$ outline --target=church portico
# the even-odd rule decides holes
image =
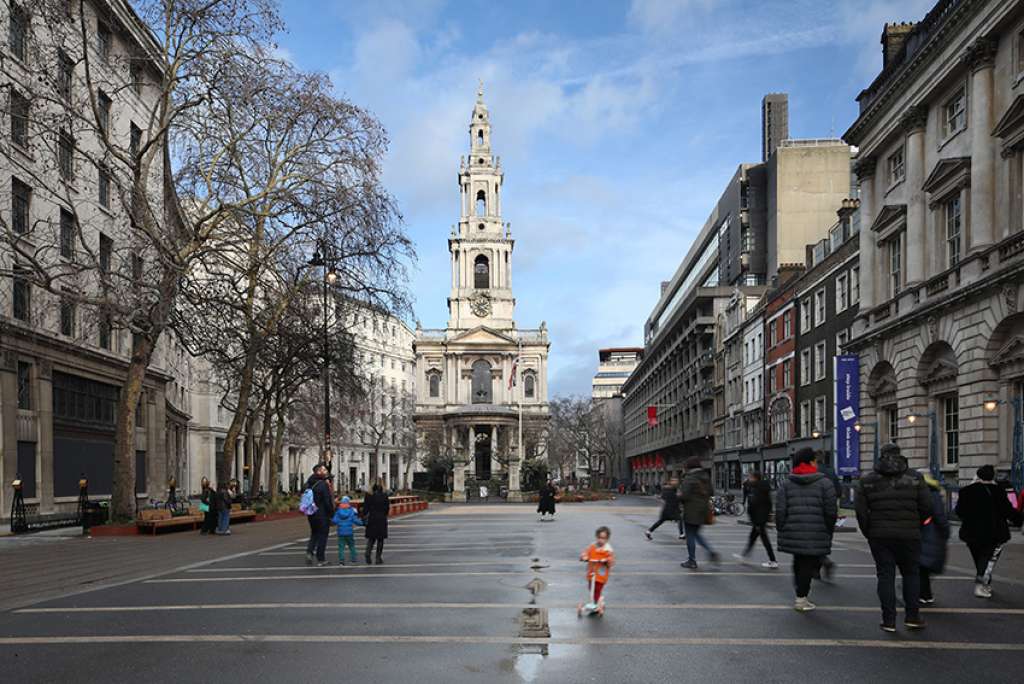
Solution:
[[[491,154],[490,118],[480,89],[470,122],[470,155],[461,159],[458,174],[461,217],[448,238],[451,283],[447,328],[430,330],[417,326],[415,344],[417,381],[416,413],[417,446],[420,456],[442,458],[452,464],[451,499],[464,501],[467,488],[483,483],[507,486],[510,500],[520,498],[519,470],[524,459],[540,455],[548,420],[547,385],[547,357],[550,346],[545,325],[529,330],[519,329],[514,321],[515,299],[512,292],[512,257],[515,245],[510,226],[501,219],[500,191],[504,178],[499,159]]]

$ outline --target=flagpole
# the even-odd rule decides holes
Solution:
[[[523,446],[523,400],[524,386],[519,386],[519,393],[517,449],[517,455],[520,462],[524,461]],[[517,363],[515,365],[515,373],[520,374],[519,366],[522,362],[522,339],[520,335],[518,339]],[[518,384],[517,376],[514,381]]]

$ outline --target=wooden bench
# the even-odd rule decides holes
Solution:
[[[182,516],[172,516],[171,510],[163,509],[143,510],[136,522],[139,531],[149,531],[151,535],[155,535],[159,529],[196,529],[203,519],[202,515],[193,514]]]

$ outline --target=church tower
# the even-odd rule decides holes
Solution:
[[[512,294],[511,266],[514,243],[509,225],[504,223],[501,216],[501,196],[503,177],[499,158],[492,154],[489,112],[483,100],[483,88],[481,83],[469,125],[470,155],[461,158],[458,179],[460,194],[460,222],[452,230],[449,240],[451,263],[451,288],[449,298],[449,330],[466,330],[482,325],[497,330],[511,330],[514,326],[514,298]]]

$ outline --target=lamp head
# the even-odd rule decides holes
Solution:
[[[986,400],[983,405],[985,410],[988,412],[994,412],[997,410],[999,402],[995,400]]]
[[[909,414],[907,418],[908,423],[913,424],[916,422],[918,416],[915,414]]]
[[[327,283],[332,285],[336,282],[337,278],[337,274],[332,270],[327,273],[326,277]]]
[[[859,423],[854,423],[853,428],[856,432],[860,433],[862,429],[862,425]]]

